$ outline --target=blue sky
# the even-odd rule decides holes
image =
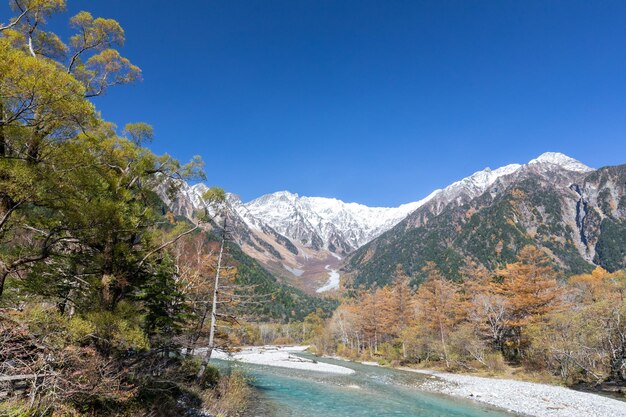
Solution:
[[[359,1],[235,0],[174,2],[159,0],[69,0],[69,13],[52,21],[53,29],[66,27],[65,18],[82,7],[99,16],[116,18],[126,30],[127,42],[122,52],[144,70],[144,82],[133,86],[119,87],[95,101],[105,118],[121,125],[129,121],[146,121],[155,127],[154,151],[170,153],[183,161],[198,153],[206,160],[207,184],[221,186],[247,200],[262,194],[285,189],[304,195],[326,196],[373,205],[393,205],[416,200],[439,188],[483,168],[530,160],[545,151],[561,151],[592,166],[626,163],[626,1],[444,1]],[[5,21],[9,9],[3,6],[0,21]]]

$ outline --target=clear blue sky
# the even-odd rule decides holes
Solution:
[[[221,186],[247,200],[262,194],[285,189],[305,195],[326,196],[373,205],[394,205],[419,199],[433,190],[485,167],[527,161],[545,151],[561,151],[592,166],[626,163],[626,1],[440,1],[333,1],[261,0],[257,1],[69,0],[70,13],[84,8],[96,15],[118,19],[127,32],[127,43],[122,52],[144,70],[144,81],[138,85],[116,88],[95,102],[105,118],[121,125],[129,121],[147,121],[155,127],[154,151],[170,153],[183,161],[198,153],[206,160],[207,184]],[[3,7],[0,21],[5,21],[8,8]]]

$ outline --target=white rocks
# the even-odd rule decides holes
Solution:
[[[243,348],[241,351],[230,354],[220,350],[215,350],[212,357],[216,359],[227,360],[231,360],[260,365],[264,365],[295,369],[305,370],[346,375],[354,373],[354,370],[340,366],[315,361],[291,355],[291,352],[300,352],[308,348],[307,346],[287,346],[283,347],[277,346],[263,346],[259,347],[251,347]]]
[[[521,381],[471,376],[429,371],[420,371],[404,368],[411,371],[429,374],[441,379],[437,381],[430,379],[419,387],[425,390],[470,399],[524,415],[536,417],[622,417],[626,416],[626,402],[613,399],[594,394],[576,391],[563,387]]]

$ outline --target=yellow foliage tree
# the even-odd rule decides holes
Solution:
[[[557,281],[558,274],[552,266],[549,257],[543,252],[537,248],[529,245],[523,248],[520,252],[518,262],[507,264],[505,268],[497,272],[503,278],[498,291],[506,298],[506,325],[510,328],[511,336],[509,343],[514,349],[516,354],[520,354],[523,343],[522,338],[523,328],[533,322],[554,311],[560,307],[563,292]]]
[[[424,269],[427,276],[426,280],[420,287],[415,295],[418,322],[423,326],[435,334],[441,343],[444,359],[448,368],[450,364],[448,350],[448,337],[454,326],[462,320],[464,315],[462,305],[461,296],[459,292],[459,285],[445,278],[433,262],[428,262]]]

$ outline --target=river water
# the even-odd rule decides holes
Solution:
[[[220,367],[241,367],[251,379],[251,383],[256,391],[256,396],[248,417],[424,417],[511,417],[511,414],[481,406],[469,401],[419,391],[415,387],[420,381],[431,377],[415,373],[328,359],[315,359],[351,368],[357,372],[350,375],[339,375],[258,365],[246,364],[219,363]],[[301,356],[313,358],[304,352]]]

